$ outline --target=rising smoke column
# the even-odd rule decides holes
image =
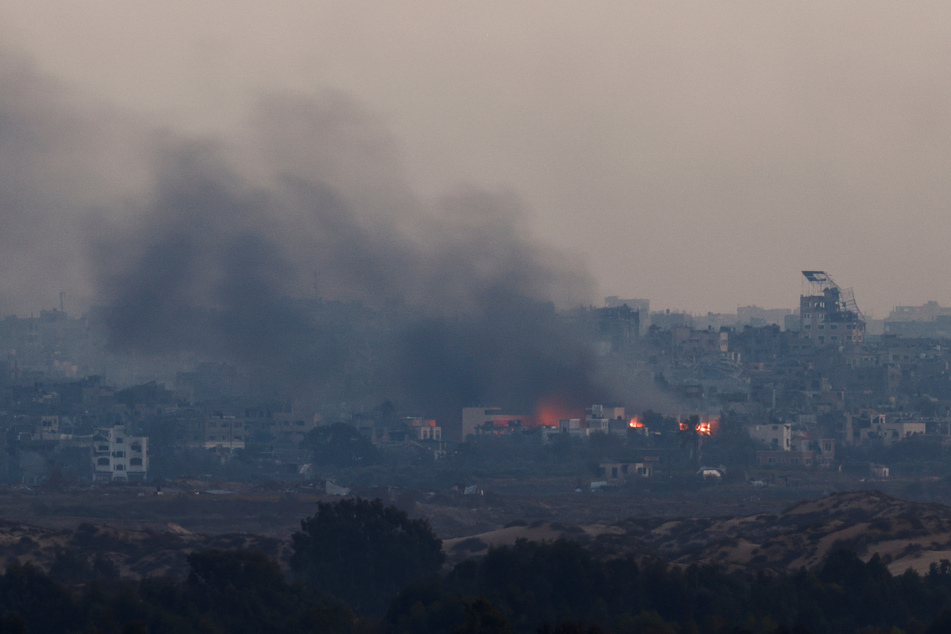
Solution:
[[[179,351],[265,368],[277,380],[299,390],[339,377],[352,361],[355,334],[349,324],[325,318],[302,298],[317,296],[370,306],[384,321],[364,346],[372,350],[379,398],[394,397],[431,415],[456,416],[463,405],[482,403],[529,410],[538,400],[556,394],[585,404],[608,396],[596,359],[579,330],[569,326],[552,307],[551,298],[582,297],[591,283],[582,269],[564,265],[564,255],[535,245],[521,223],[519,202],[514,195],[465,186],[432,203],[415,197],[400,169],[397,146],[373,118],[347,99],[332,94],[320,102],[272,95],[262,99],[246,129],[226,138],[190,138],[137,124],[112,136],[88,132],[110,127],[87,110],[69,107],[66,91],[27,72],[0,78],[0,199],[5,227],[28,252],[47,253],[63,247],[55,238],[73,225],[70,261],[54,284],[85,286],[104,313],[113,350],[148,355]],[[45,110],[32,108],[30,92],[40,86],[58,98],[41,100],[68,105]],[[96,166],[93,189],[83,190],[74,163]],[[5,277],[3,289],[11,298],[17,293]],[[131,173],[139,187],[125,187]]]

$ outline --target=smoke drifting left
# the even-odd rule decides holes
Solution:
[[[569,258],[533,242],[522,224],[516,196],[464,186],[433,203],[416,197],[401,172],[396,145],[369,113],[336,94],[317,101],[277,95],[262,96],[246,128],[227,138],[189,138],[87,105],[22,62],[0,64],[0,309],[8,311],[47,306],[61,289],[105,310],[113,349],[144,354],[189,351],[205,358],[252,364],[301,389],[342,372],[350,358],[354,334],[346,325],[320,319],[301,297],[358,302],[387,315],[370,347],[380,370],[380,397],[400,397],[420,408],[445,412],[472,402],[527,408],[552,394],[591,403],[612,393],[584,339],[555,314],[552,299],[584,300],[591,283],[583,269],[562,264]]]

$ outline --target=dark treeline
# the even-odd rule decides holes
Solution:
[[[493,548],[483,560],[461,562],[447,577],[408,587],[392,604],[386,619],[390,631],[404,633],[458,631],[681,633],[808,633],[951,632],[951,565],[944,561],[923,577],[912,571],[894,577],[876,554],[866,563],[849,550],[835,551],[818,571],[775,574],[730,572],[715,564],[676,567],[657,560],[641,564],[626,556],[600,561],[578,543],[564,540],[546,544],[520,541],[513,547]],[[478,620],[479,612],[504,616],[507,625],[502,629],[471,630],[465,628]]]
[[[518,542],[512,547],[493,548],[483,559],[464,561],[445,574],[438,573],[443,557],[427,523],[381,503],[358,499],[320,505],[316,516],[304,520],[292,543],[291,580],[265,553],[245,551],[207,551],[188,554],[189,574],[184,578],[118,579],[117,570],[99,559],[87,562],[63,554],[48,573],[28,564],[11,563],[0,577],[0,632],[373,632],[383,634],[459,632],[718,634],[841,633],[928,634],[951,631],[951,563],[943,560],[923,576],[911,571],[895,577],[876,554],[866,563],[849,550],[835,550],[818,570],[787,573],[729,571],[714,564],[677,567],[658,560],[638,561],[628,555],[601,560],[577,542],[562,540],[550,543]]]
[[[183,581],[163,578],[111,581],[95,579],[80,585],[66,585],[32,565],[12,564],[0,578],[0,633],[59,632],[188,633],[193,632],[351,632],[357,623],[351,611],[342,605],[323,601],[312,588],[300,585],[288,585],[279,566],[261,552],[208,551],[189,555],[190,575]]]

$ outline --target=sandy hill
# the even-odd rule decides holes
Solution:
[[[909,568],[926,573],[930,565],[951,558],[951,506],[903,501],[874,491],[836,493],[820,499],[799,502],[776,514],[763,513],[707,518],[633,518],[615,523],[570,525],[547,521],[517,522],[503,528],[443,541],[450,564],[486,553],[490,547],[514,544],[519,539],[549,542],[563,537],[583,543],[603,558],[623,553],[663,559],[674,563],[717,562],[736,568],[787,570],[817,567],[834,548],[847,547],[866,559],[879,552],[896,575]],[[278,561],[286,561],[288,542],[281,538],[241,533],[210,535],[192,533],[173,523],[159,529],[130,529],[107,525],[83,524],[73,530],[37,527],[29,524],[0,520],[0,563],[30,561],[48,570],[65,553],[75,560],[90,561],[97,556],[110,560],[123,576],[183,575],[187,570],[186,554],[201,549],[259,549]]]
[[[452,561],[482,554],[491,546],[512,544],[519,538],[534,540],[575,539],[586,543],[600,555],[608,557],[621,552],[658,557],[679,564],[714,561],[734,567],[796,570],[818,566],[833,548],[846,547],[867,559],[877,552],[887,561],[892,572],[898,574],[909,568],[926,573],[931,563],[951,558],[951,507],[903,501],[875,491],[837,493],[820,499],[798,502],[781,513],[713,518],[631,519],[610,525],[585,525],[573,527],[537,522],[530,525],[516,526],[446,541],[445,548]]]
[[[250,549],[263,551],[275,559],[283,560],[286,541],[275,538],[244,534],[203,535],[191,533],[178,525],[170,523],[165,531],[125,529],[107,525],[82,524],[74,530],[60,530],[44,528],[16,522],[0,521],[0,562],[7,564],[15,559],[23,563],[30,562],[48,571],[57,558],[67,554],[74,559],[90,561],[97,556],[111,561],[122,576],[135,578],[160,575],[183,576],[188,570],[186,557],[190,552],[211,549]]]

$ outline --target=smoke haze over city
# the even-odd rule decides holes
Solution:
[[[140,119],[78,104],[70,90],[21,59],[3,67],[0,117],[4,122],[2,207],[5,274],[0,286],[8,310],[23,310],[64,288],[70,304],[94,308],[103,316],[110,350],[149,356],[180,352],[263,368],[296,395],[341,374],[359,358],[370,378],[361,398],[403,397],[405,403],[446,415],[471,402],[496,402],[530,411],[541,399],[555,395],[581,404],[612,394],[579,330],[560,321],[554,309],[587,302],[593,283],[571,255],[539,244],[525,227],[521,203],[516,195],[463,185],[430,202],[416,195],[406,181],[391,136],[357,104],[336,94],[317,99],[283,95],[260,96],[240,134],[207,136],[156,129]],[[382,314],[372,327],[346,312],[359,304]],[[315,317],[313,300],[356,304]]]
[[[940,257],[947,239],[948,123],[943,115],[951,87],[942,63],[948,56],[948,8],[937,2],[898,7],[887,3],[770,5],[632,6],[603,5],[585,11],[564,2],[535,7],[464,8],[428,4],[316,7],[294,2],[279,9],[229,3],[167,3],[142,11],[104,0],[71,7],[1,6],[6,59],[22,55],[41,73],[68,85],[76,101],[110,111],[105,120],[131,116],[187,136],[243,135],[261,94],[288,94],[323,102],[328,92],[356,107],[389,137],[387,152],[399,160],[401,184],[425,200],[437,200],[462,182],[519,197],[524,227],[546,242],[583,259],[600,296],[649,297],[653,306],[725,313],[743,305],[790,307],[799,293],[799,269],[833,270],[854,287],[862,308],[882,318],[894,304],[951,303],[943,277],[926,263]],[[59,288],[24,303],[54,305]],[[102,139],[92,134],[66,142],[73,150]],[[126,158],[109,151],[110,160],[128,169]],[[121,185],[142,181],[143,174],[127,174]],[[88,194],[95,173],[80,177]]]

